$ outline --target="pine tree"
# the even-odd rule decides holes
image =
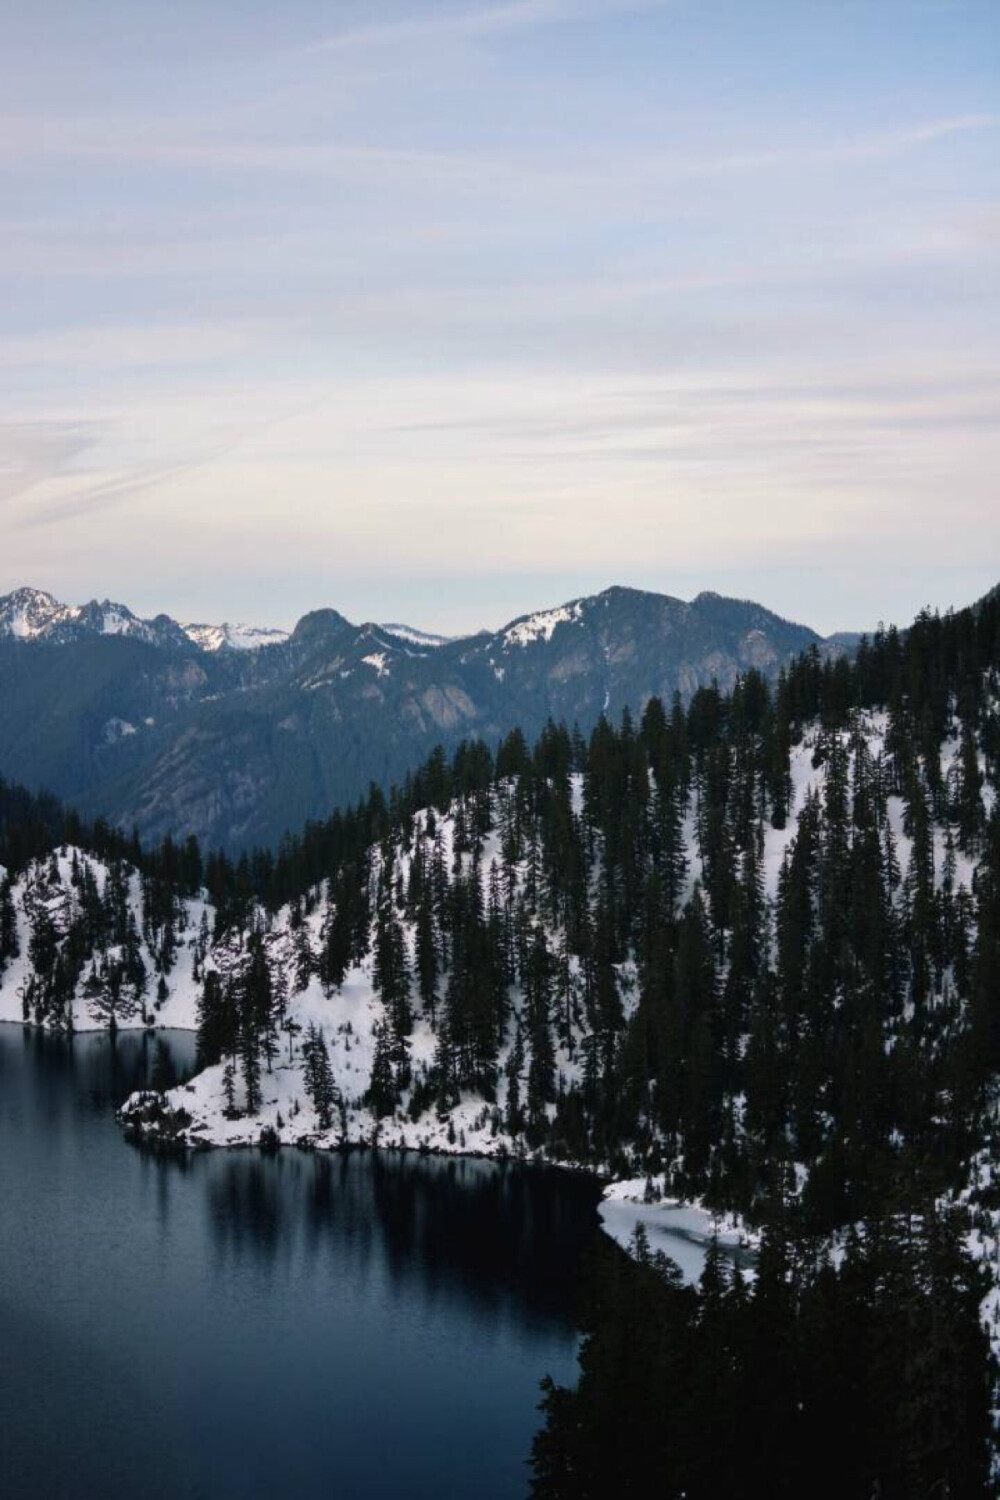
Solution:
[[[393,1066],[393,1047],[389,1029],[384,1023],[378,1022],[373,1029],[375,1046],[371,1076],[367,1098],[377,1119],[393,1114],[398,1102],[398,1095]]]
[[[0,977],[9,962],[18,956],[19,948],[16,915],[10,878],[5,876],[0,882]]]
[[[251,1116],[258,1113],[261,1103],[260,1063],[259,1058],[259,1042],[255,1027],[245,1019],[240,1033],[240,1058],[244,1089],[244,1113]]]
[[[327,1046],[321,1029],[310,1023],[302,1048],[304,1082],[307,1095],[315,1112],[320,1130],[326,1131],[331,1128],[335,1111],[340,1105],[340,1096],[335,1084]]]

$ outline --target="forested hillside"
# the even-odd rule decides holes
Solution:
[[[723,1373],[717,1421],[731,1420],[748,1382],[772,1398],[757,1455],[777,1494],[802,1494],[805,1457],[837,1421],[867,1424],[854,1468],[836,1469],[842,1493],[982,1493],[988,1395],[987,1343],[978,1319],[996,1317],[994,1143],[1000,1044],[1000,820],[995,795],[999,743],[1000,602],[865,641],[852,663],[808,653],[781,674],[775,689],[751,671],[727,695],[712,687],[580,735],[551,724],[532,747],[515,731],[496,750],[469,742],[449,761],[439,752],[389,800],[378,794],[266,856],[203,859],[197,846],[113,846],[16,860],[0,900],[0,1015],[51,1025],[197,1023],[202,1071],[187,1089],[135,1098],[128,1115],[133,1129],[170,1141],[359,1142],[544,1157],[649,1179],[649,1189],[736,1211],[764,1235],[754,1292],[711,1258],[702,1292],[679,1288],[640,1242],[638,1283],[617,1286],[614,1316],[598,1295],[580,1393],[549,1392],[549,1428],[535,1456],[540,1495],[595,1495],[593,1433],[633,1432],[632,1455],[661,1441],[660,1385],[679,1379],[670,1351],[705,1346]],[[726,1479],[709,1431],[700,1459],[673,1443],[666,1494],[717,1495]],[[708,1421],[710,1384],[688,1395],[688,1431]],[[843,1394],[848,1360],[863,1360],[865,1375]],[[836,1341],[846,1327],[864,1328],[869,1344]],[[783,1419],[789,1467],[774,1466]],[[619,1342],[637,1318],[649,1336]]]

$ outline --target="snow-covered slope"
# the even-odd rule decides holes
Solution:
[[[281,629],[225,622],[220,625],[186,623],[181,627],[189,639],[200,649],[207,652],[215,652],[223,649],[236,650],[255,650],[262,647],[288,641],[290,632]]]
[[[303,941],[312,955],[321,950],[330,913],[327,890],[319,888],[308,900],[304,928],[296,934],[289,908],[270,918],[260,911],[254,920],[266,929],[266,956],[276,984],[287,994],[287,1016],[292,1026],[265,1082],[263,1108],[254,1118],[226,1119],[221,1068],[210,1068],[173,1096],[193,1119],[188,1135],[208,1144],[256,1141],[264,1125],[288,1143],[307,1137],[324,1146],[371,1138],[377,1122],[361,1101],[371,1077],[375,1029],[386,1017],[373,981],[371,956],[350,970],[340,989],[326,994],[314,971],[304,983],[299,979]],[[119,1008],[116,1025],[195,1027],[199,989],[205,973],[213,969],[226,976],[247,963],[241,937],[211,940],[215,914],[204,899],[182,902],[176,916],[176,951],[162,976],[162,934],[150,932],[138,876],[129,875],[127,897],[146,975],[145,994],[133,1005]],[[91,871],[100,891],[105,891],[109,872],[90,856],[70,851],[30,867],[13,885],[20,954],[0,977],[0,1020],[31,1019],[32,935],[44,920],[63,940],[84,909],[80,870]],[[516,1148],[497,1123],[506,1104],[506,1068],[512,1044],[511,1030],[500,1047],[498,1096],[493,1107],[471,1094],[444,1120],[430,1112],[411,1120],[405,1106],[378,1126],[380,1140],[406,1146],[499,1154]],[[813,766],[814,742],[809,735],[791,754],[793,805],[785,829],[765,828],[762,870],[767,896],[774,901],[783,859],[796,834],[796,815],[811,790],[823,787],[826,768]],[[301,1038],[311,1024],[323,1030],[337,1087],[347,1105],[346,1120],[321,1131],[303,1088]],[[86,968],[75,982],[68,1015],[77,1030],[109,1025],[108,1005]],[[418,1015],[409,1043],[416,1078],[431,1065],[437,1038],[427,1019]],[[585,1022],[578,1020],[555,1061],[566,1083],[579,1078]],[[901,868],[905,871],[911,852],[900,798],[892,797],[889,812]],[[688,893],[702,876],[692,805],[686,823]],[[618,978],[626,1017],[635,1003],[636,968],[630,961],[619,967]],[[437,820],[447,866],[454,864],[455,817]],[[486,840],[481,857],[481,879],[485,887],[500,844],[496,830]],[[885,730],[884,718],[875,714],[866,721],[871,753],[879,754]],[[974,869],[970,859],[955,855],[955,887],[970,886]],[[935,829],[935,862],[939,881],[946,862],[946,833]],[[413,963],[415,929],[399,914]],[[426,815],[417,815],[417,827],[429,853]],[[570,983],[579,987],[578,959],[569,962]],[[947,777],[957,744],[945,748],[944,770]],[[400,855],[400,874],[405,881],[412,856]],[[548,931],[549,941],[558,948],[561,933]],[[513,995],[514,1016],[522,1001]]]
[[[296,990],[293,975],[298,949],[293,939],[291,913],[286,907],[273,918],[259,911],[256,920],[265,926],[269,964],[289,990],[289,1015],[297,1022],[323,1024],[343,1061],[343,1084],[348,1092],[367,1079],[363,1065],[369,1063],[371,1023],[382,1019],[382,1007],[372,986],[370,959],[351,971],[340,994],[324,995],[315,977],[303,991]],[[23,989],[31,974],[30,946],[33,929],[44,912],[61,936],[81,913],[80,870],[92,872],[102,892],[108,879],[108,868],[88,854],[70,849],[32,865],[13,883],[12,896],[17,914],[20,953],[0,976],[0,1020],[23,1020]],[[178,957],[164,977],[171,1004],[144,1003],[131,1015],[118,1017],[118,1025],[195,1027],[199,981],[191,955],[202,948],[201,971],[215,967],[224,972],[243,961],[231,935],[218,944],[204,937],[214,924],[215,912],[204,897],[178,904]],[[791,752],[792,799],[786,826],[778,831],[765,823],[762,870],[767,898],[775,900],[782,862],[796,835],[796,817],[810,792],[823,790],[827,766],[813,764],[816,739],[808,734]],[[128,904],[141,938],[142,953],[149,975],[155,979],[160,966],[154,938],[147,936],[140,879],[133,871],[129,877]],[[325,888],[319,888],[306,901],[313,908],[304,925],[311,948],[318,952],[329,915]],[[892,795],[887,803],[901,870],[907,870],[912,842],[904,827],[903,799]],[[686,821],[687,895],[703,875],[691,804]],[[108,1023],[86,1001],[82,980],[73,998],[72,1023],[76,1029],[97,1029]],[[872,757],[881,754],[886,727],[884,714],[866,715],[866,736]],[[435,1039],[426,1024],[418,1020],[412,1039],[414,1060],[429,1059]],[[955,849],[954,889],[971,888],[975,862]],[[455,814],[436,821],[447,864],[454,861]],[[481,857],[480,879],[485,885],[500,845],[497,829],[486,839]],[[943,879],[947,841],[946,829],[938,824],[933,831],[937,881]],[[952,773],[958,753],[957,740],[945,743],[941,766],[946,779]],[[620,980],[627,1000],[634,985],[634,965],[623,965]],[[346,1049],[333,1039],[349,1021],[355,1038]],[[416,824],[429,848],[426,813],[417,815]],[[412,954],[415,929],[403,919],[403,925]],[[398,1139],[416,1142],[422,1135],[405,1129]],[[298,1137],[310,1122],[301,1118],[289,1137]],[[412,856],[402,855],[401,866],[404,879]],[[566,1056],[560,1065],[572,1072],[577,1065]],[[989,810],[993,791],[986,787],[983,796]],[[557,944],[561,934],[548,930],[549,939]]]
[[[450,638],[445,636],[428,632],[400,623],[382,623],[379,628],[398,639],[411,644],[432,649],[447,644]]]
[[[201,982],[195,962],[198,936],[211,909],[202,898],[186,902],[177,912],[178,941],[164,994],[157,995],[162,949],[145,923],[141,878],[134,870],[126,870],[122,895],[128,920],[135,924],[136,950],[146,978],[141,994],[134,985],[124,983],[113,1021],[107,988],[93,984],[92,973],[122,962],[124,945],[111,941],[102,946],[92,962],[85,964],[69,995],[65,1028],[78,1031],[105,1030],[113,1024],[123,1028],[195,1028]],[[50,933],[56,945],[65,949],[85,920],[86,888],[91,885],[101,900],[110,898],[110,871],[105,863],[82,851],[69,846],[46,859],[34,862],[12,885],[11,894],[16,921],[17,953],[0,971],[0,1022],[38,1022],[31,1001],[37,989],[36,952]],[[51,1028],[52,1019],[44,1018],[40,1024]]]
[[[514,622],[504,630],[502,639],[505,647],[524,646],[540,641],[549,642],[557,625],[581,619],[583,612],[583,601],[576,601],[571,604],[525,616]]]
[[[379,1036],[388,1019],[376,982],[372,952],[348,968],[341,985],[331,988],[320,982],[318,957],[327,941],[334,907],[329,886],[316,887],[297,908],[252,912],[245,928],[215,936],[216,915],[204,896],[177,902],[167,918],[151,915],[143,882],[134,871],[113,871],[91,856],[70,848],[30,866],[11,887],[19,951],[0,976],[0,1020],[53,1023],[53,1016],[74,1028],[195,1026],[206,975],[239,982],[249,969],[249,930],[259,930],[274,993],[281,996],[281,1016],[270,1058],[260,1063],[261,1105],[250,1113],[243,1110],[243,1077],[217,1062],[165,1096],[134,1096],[124,1117],[137,1132],[187,1145],[250,1146],[262,1141],[330,1148],[357,1142],[495,1157],[531,1155],[523,1137],[507,1130],[514,1037],[527,1033],[525,996],[513,987],[510,1021],[500,1044],[494,1098],[466,1089],[450,1107],[416,1101],[435,1060],[440,1035],[413,995],[414,1020],[407,1040],[413,1079],[393,1111],[379,1119],[367,1100]],[[661,1201],[665,1186],[641,1180],[616,1188],[602,1210],[606,1229],[624,1243],[640,1220],[654,1236],[679,1239],[674,1254],[695,1275],[707,1240],[719,1223],[697,1205]],[[416,815],[411,846],[396,852],[394,904],[412,974],[416,966],[416,930],[401,901],[418,850],[429,865],[435,846],[444,867],[468,878],[472,855],[457,852],[457,827],[464,815],[458,806],[447,816]],[[761,872],[768,901],[775,901],[783,864],[796,835],[796,819],[811,794],[824,792],[829,763],[816,763],[817,735],[809,733],[791,752],[791,809],[784,829],[763,826]],[[581,1080],[588,1034],[579,958],[569,955],[566,970],[568,1024],[555,1037],[555,1065],[561,1091]],[[320,1120],[305,1079],[309,1035],[323,1036],[338,1105],[328,1124]],[[935,883],[951,881],[953,892],[972,890],[975,861],[954,848],[943,825],[933,828]],[[39,1006],[35,954],[62,945],[69,988],[62,1013]],[[480,885],[486,889],[501,851],[504,787],[492,791],[491,827],[479,854]],[[703,876],[694,795],[685,820],[686,898]],[[908,869],[912,850],[901,797],[888,797],[888,820],[901,872]],[[98,906],[109,933],[97,952],[71,970],[69,952],[93,926]],[[615,968],[624,1017],[633,1014],[638,994],[636,963],[630,958]],[[886,719],[871,713],[856,723],[874,761],[884,749]],[[991,1254],[1000,1240],[1000,1216],[984,1215],[978,1230],[981,1247]],[[969,1196],[998,1170],[988,1150],[978,1162]],[[945,783],[955,774],[959,745],[946,740],[941,761]],[[545,934],[554,954],[564,948],[564,933],[548,925]],[[367,880],[376,886],[383,854],[372,849]],[[517,891],[528,877],[527,857],[513,868]],[[582,816],[582,785],[576,778],[571,815]],[[724,1236],[739,1238],[743,1226],[729,1224]]]
[[[22,640],[36,639],[43,636],[55,627],[73,617],[74,611],[57,601],[51,594],[29,587],[21,587],[0,600],[0,635]]]

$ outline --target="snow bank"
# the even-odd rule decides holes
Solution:
[[[663,1195],[663,1178],[639,1178],[613,1182],[606,1189],[598,1210],[603,1230],[624,1249],[631,1250],[637,1225],[645,1228],[652,1252],[662,1251],[680,1267],[685,1284],[696,1284],[703,1272],[708,1246],[715,1240],[726,1258],[750,1273],[760,1238],[736,1216],[716,1214],[696,1202],[686,1202]]]

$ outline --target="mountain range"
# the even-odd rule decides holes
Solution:
[[[757,604],[705,592],[689,602],[655,593],[616,587],[518,618],[499,630],[451,640],[399,624],[353,623],[332,608],[306,613],[291,632],[242,625],[181,624],[163,613],[147,620],[108,600],[69,607],[41,590],[22,588],[0,599],[0,776],[57,793],[81,809],[149,837],[197,835],[203,843],[237,849],[278,842],[285,831],[357,799],[373,781],[384,786],[402,777],[439,742],[451,747],[466,736],[495,741],[515,725],[536,734],[550,717],[589,730],[603,712],[617,716],[626,705],[638,713],[651,696],[685,698],[714,679],[725,689],[751,667],[773,679],[783,664],[810,646],[833,655],[850,650],[858,638],[847,633],[826,638]]]

